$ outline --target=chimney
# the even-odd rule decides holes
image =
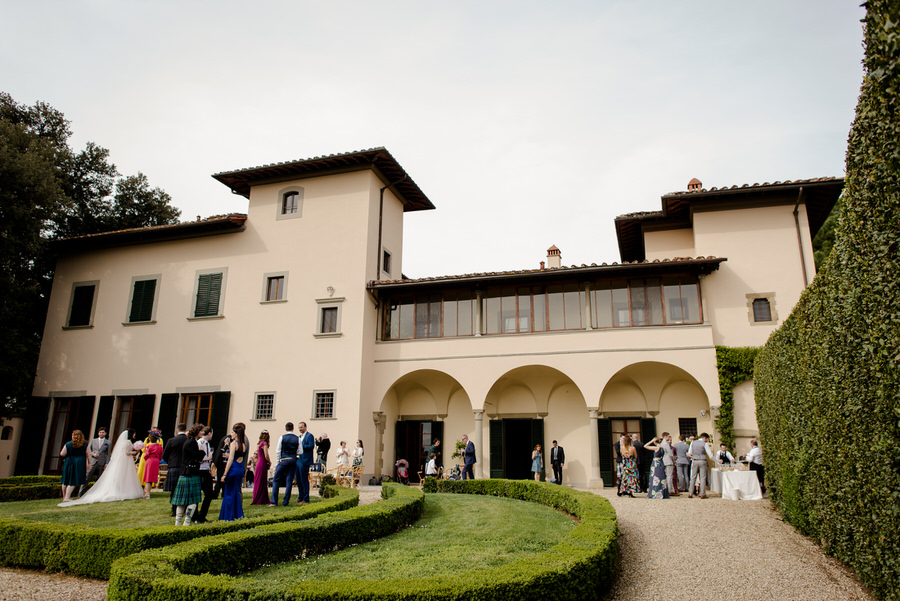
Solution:
[[[696,178],[692,178],[688,184],[687,191],[698,191],[702,189],[702,184],[700,180]]]
[[[549,268],[557,268],[561,267],[561,251],[554,245],[548,249],[547,262]]]

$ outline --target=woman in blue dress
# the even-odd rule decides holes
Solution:
[[[536,444],[532,454],[532,462],[531,471],[533,472],[535,481],[541,482],[541,473],[543,469],[543,465],[541,449],[541,444]]]
[[[61,485],[63,502],[71,501],[72,494],[76,488],[84,486],[86,482],[86,457],[87,445],[81,430],[74,430],[71,438],[60,451],[60,456],[64,458]]]
[[[653,499],[668,499],[669,496],[665,466],[663,460],[665,452],[659,445],[661,440],[657,437],[643,447],[655,452],[650,471],[650,478],[648,494],[648,498]]]
[[[244,517],[242,506],[242,486],[244,475],[244,465],[247,454],[247,447],[245,443],[245,427],[241,424],[235,424],[233,431],[233,438],[230,444],[230,452],[227,463],[220,477],[220,481],[224,482],[223,498],[220,510],[219,520],[232,521]]]

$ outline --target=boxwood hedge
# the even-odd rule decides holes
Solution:
[[[352,579],[352,569],[347,580],[296,582],[264,582],[232,576],[256,568],[262,564],[289,561],[303,555],[317,553],[384,536],[419,518],[424,504],[424,492],[396,484],[384,484],[382,502],[298,523],[277,524],[190,542],[121,559],[114,564],[107,597],[111,600],[155,601],[286,600],[470,600],[533,599],[543,601],[558,599],[600,599],[613,582],[617,553],[617,525],[614,511],[606,498],[549,484],[524,481],[482,480],[462,482],[437,481],[439,491],[502,496],[538,502],[575,515],[581,522],[563,541],[540,555],[501,566],[450,577],[403,578],[372,581]]]
[[[756,360],[755,383],[757,414],[767,478],[772,486],[772,499],[791,523],[820,542],[826,551],[845,562],[882,599],[900,599],[900,383],[900,130],[897,111],[900,106],[900,3],[895,0],[869,0],[865,20],[865,76],[848,147],[846,184],[833,249],[826,263],[782,327],[772,335]]]
[[[60,478],[55,476],[14,476],[0,479],[0,502],[25,501],[61,497],[61,491]]]
[[[0,519],[0,565],[28,568],[41,568],[51,571],[61,571],[80,576],[105,579],[109,578],[111,565],[116,559],[145,550],[172,545],[196,538],[203,538],[280,522],[310,519],[325,513],[344,510],[357,506],[359,498],[357,490],[335,486],[335,496],[318,503],[288,509],[269,515],[232,521],[216,521],[189,527],[170,526],[129,529],[109,529],[53,524],[17,519]]]

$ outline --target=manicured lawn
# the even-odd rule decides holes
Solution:
[[[504,564],[531,554],[545,551],[560,542],[576,525],[571,518],[539,504],[509,499],[475,495],[427,494],[425,500],[425,513],[420,521],[404,531],[382,539],[329,554],[263,568],[245,576],[262,579],[317,580],[359,578],[365,579],[410,578],[457,573]]]
[[[156,526],[174,526],[174,519],[170,517],[169,493],[161,492],[153,492],[149,500],[140,499],[125,501],[80,505],[64,508],[56,507],[61,499],[50,499],[18,502],[0,503],[0,517],[14,518],[59,524],[121,529]],[[243,508],[245,516],[250,517],[275,514],[288,509],[280,506],[276,508],[250,505],[252,494],[247,489],[244,494]],[[208,519],[214,522],[218,517],[221,500],[212,501],[208,514]],[[322,502],[318,495],[311,495],[311,503]],[[297,507],[296,503],[292,503],[290,507]]]

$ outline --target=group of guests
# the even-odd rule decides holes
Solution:
[[[280,488],[284,486],[285,492],[282,505],[287,506],[290,501],[293,485],[297,482],[299,504],[308,504],[310,494],[309,473],[313,463],[314,450],[316,450],[316,462],[321,464],[321,470],[325,469],[331,443],[326,433],[317,439],[308,431],[306,422],[299,422],[297,427],[298,433],[294,434],[294,424],[288,421],[285,425],[285,432],[279,437],[274,450],[274,462],[270,462],[269,435],[265,430],[261,435],[257,446],[253,497],[252,504],[274,506],[278,505]],[[347,447],[347,442],[342,440],[336,454],[337,464],[342,467],[363,465],[364,447],[362,440],[356,440],[356,446],[351,452]],[[268,489],[268,470],[273,463],[275,467],[272,482],[271,498]]]
[[[562,472],[565,462],[565,453],[563,448],[559,446],[557,440],[553,440],[549,458],[553,471],[554,476],[551,481],[562,486],[563,472]],[[544,468],[544,463],[541,444],[536,444],[532,452],[532,456],[531,471],[536,481],[540,482],[542,473]]]
[[[705,500],[709,470],[708,459],[723,467],[732,465],[735,461],[725,444],[721,444],[718,453],[714,456],[709,444],[709,435],[704,432],[697,438],[691,436],[687,442],[683,434],[674,445],[672,435],[664,431],[661,437],[655,437],[650,443],[642,444],[637,435],[622,435],[614,447],[617,458],[617,495],[632,497],[646,488],[648,499],[666,499],[688,491],[688,498],[695,496]],[[751,450],[746,457],[751,469],[756,472],[763,493],[765,493],[764,476],[761,451],[756,440],[751,440]],[[652,453],[652,458],[645,487],[641,486],[640,468],[642,455]],[[646,455],[642,460],[647,461]]]
[[[215,451],[211,445],[213,429],[203,424],[196,424],[188,428],[186,424],[178,424],[176,435],[166,442],[159,458],[169,466],[163,490],[170,493],[171,516],[175,518],[175,526],[206,522],[210,502],[222,493],[219,520],[230,521],[243,517],[242,498],[242,485],[247,465],[249,440],[245,434],[246,426],[241,422],[234,424],[231,432],[221,438]],[[153,470],[158,468],[157,452],[146,453],[148,448],[159,443],[152,442],[145,445],[143,450],[145,491],[149,494],[149,480],[153,479]]]

